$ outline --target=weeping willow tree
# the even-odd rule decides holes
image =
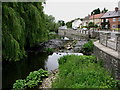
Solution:
[[[33,45],[44,41],[48,39],[47,38],[48,31],[45,26],[45,22],[44,18],[43,7],[41,2],[33,3],[23,3],[13,2],[15,3],[10,2],[8,3],[3,3],[2,10],[3,10],[2,25],[2,42],[3,52],[2,54],[3,60],[16,61],[20,60],[22,58],[27,55],[26,54],[25,49],[28,48],[32,47]]]

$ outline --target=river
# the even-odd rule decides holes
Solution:
[[[2,88],[5,89],[11,89],[13,85],[14,82],[18,79],[25,79],[26,77],[27,76],[28,76],[30,72],[37,70],[41,68],[50,72],[55,69],[57,69],[59,65],[58,64],[58,59],[63,56],[66,55],[74,54],[77,55],[84,55],[81,53],[65,53],[67,52],[62,53],[58,52],[55,52],[51,55],[46,54],[48,53],[36,53],[38,54],[32,53],[28,54],[28,58],[15,62],[3,62],[2,67],[3,67],[2,70],[3,70],[2,75]]]

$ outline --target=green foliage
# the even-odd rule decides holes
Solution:
[[[49,54],[54,52],[54,49],[52,48],[45,48],[45,50],[43,50]]]
[[[91,15],[100,14],[101,13],[99,8],[95,9],[91,12]]]
[[[26,84],[26,80],[18,79],[20,80],[15,80],[17,81],[13,84],[13,88],[17,89],[21,89],[25,88]]]
[[[3,35],[2,40],[3,56],[3,60],[16,61],[17,61],[26,56],[26,54],[25,50],[28,49],[34,45],[45,41],[48,40],[48,36],[49,32],[53,30],[53,31],[57,31],[58,26],[59,28],[58,24],[56,24],[53,16],[48,16],[44,14],[43,9],[42,2],[32,2],[28,3],[16,2],[9,2],[7,3],[2,3],[3,6],[2,7],[3,12],[2,23],[2,31]]]
[[[3,44],[2,42],[3,46],[3,59],[7,59],[16,61],[20,59],[24,56],[25,56],[24,46],[25,42],[24,31],[25,28],[24,27],[25,24],[23,20],[16,11],[12,8],[5,5],[4,4],[3,2],[3,24],[2,22],[3,26],[2,24],[3,28],[2,26],[3,35],[2,40]]]
[[[90,54],[94,51],[93,50],[94,45],[92,40],[89,41],[82,46],[82,52],[85,54]]]
[[[65,24],[66,23],[62,20],[59,20],[58,22],[60,26],[64,26]]]
[[[72,28],[72,21],[68,22],[67,21],[66,25],[68,28]]]
[[[45,19],[46,27],[49,32],[57,32],[58,28],[60,25],[59,24],[55,22],[55,18],[51,15],[47,16],[49,15],[45,15]]]
[[[70,55],[66,55],[68,56],[64,56],[59,59],[59,73],[57,78],[53,84],[53,88],[116,88],[117,86],[118,81],[113,79],[110,74],[111,73],[109,73],[98,63],[100,62],[96,60],[96,57],[92,56],[84,56]]]
[[[105,13],[109,10],[105,8],[101,11],[101,13]]]
[[[98,25],[96,24],[93,26],[96,28],[98,28]]]
[[[80,28],[88,28],[88,26],[83,26]]]
[[[93,22],[89,22],[88,27],[90,28],[94,27],[94,23]]]
[[[46,77],[48,77],[48,72],[42,69],[40,69],[37,71],[30,72],[30,73],[26,78],[25,80],[19,79],[20,80],[16,80],[16,81],[13,85],[13,89],[21,89],[25,88],[29,87],[27,88],[32,88],[36,86],[41,82],[42,82],[42,79]]]

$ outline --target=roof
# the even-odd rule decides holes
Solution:
[[[94,19],[92,18],[96,19],[99,19],[105,14],[103,13],[99,14],[98,14],[90,16],[89,20],[90,19]]]
[[[120,10],[116,11],[118,12],[114,11],[110,11],[104,14],[101,18],[107,18],[116,17],[120,16]]]
[[[89,17],[89,15],[84,18],[82,19],[85,20],[89,20],[90,15]]]

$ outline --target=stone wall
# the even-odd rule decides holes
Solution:
[[[105,68],[110,72],[111,72],[114,77],[119,80],[120,80],[120,59],[118,54],[118,57],[117,57],[113,55],[108,53],[110,51],[106,52],[108,50],[104,51],[102,47],[102,50],[101,47],[96,45],[94,42],[95,47],[94,45],[94,54],[97,58],[98,60],[102,60],[103,63]],[[106,49],[105,47],[104,49]],[[115,53],[115,55],[116,55],[116,54]]]
[[[81,34],[80,30],[73,30],[71,29],[61,30],[59,28],[58,33],[59,36],[67,37],[71,40],[83,40],[84,38],[84,40],[88,39],[88,34],[84,34],[84,32],[82,33]]]

